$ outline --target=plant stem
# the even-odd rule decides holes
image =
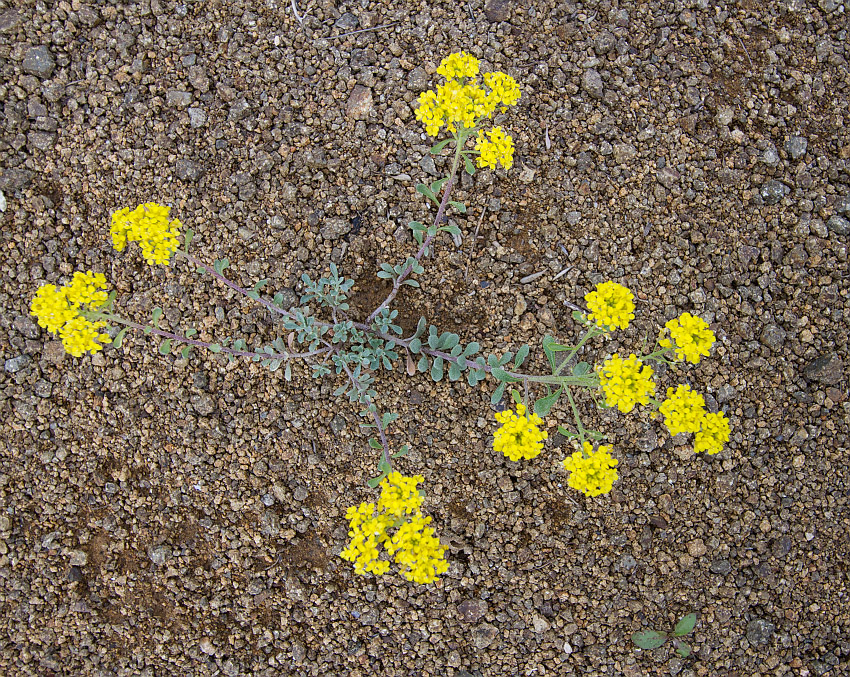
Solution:
[[[555,377],[560,374],[560,373],[577,354],[580,349],[592,338],[606,333],[595,327],[591,327],[586,332],[577,345],[572,348],[569,352],[569,356],[560,363],[554,372]]]
[[[383,460],[392,468],[392,464],[388,442],[381,419],[376,410],[370,410],[381,438]],[[367,405],[373,404],[367,395],[365,395],[360,382],[356,379],[346,363],[342,360],[338,361],[342,366],[352,384],[366,401]],[[334,351],[337,356],[342,352],[335,346]]]
[[[577,429],[582,447],[582,453],[585,441],[585,432],[586,432],[581,420],[580,415],[571,391],[569,387],[565,387],[569,402],[576,421]]]
[[[167,331],[148,325],[137,323],[114,314],[88,311],[83,313],[90,320],[102,320],[118,324],[164,338],[169,338],[196,347],[208,349],[216,343],[189,338],[182,335]],[[221,352],[240,357],[286,360],[311,357],[332,352],[329,348],[325,348],[299,353],[260,353],[255,351],[237,350],[221,346]]]
[[[466,134],[460,133],[457,141],[455,154],[448,180],[444,187],[443,196],[433,225],[438,227],[444,218],[450,195],[453,188],[463,146],[467,138]],[[395,280],[392,289],[387,297],[369,316],[366,321],[367,326],[392,302],[398,293],[404,280],[412,273],[412,264],[407,266]],[[419,262],[429,248],[437,233],[427,236],[414,257],[415,261]]]

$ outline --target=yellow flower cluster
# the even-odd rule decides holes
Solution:
[[[479,130],[475,148],[481,153],[476,163],[481,167],[488,167],[492,169],[496,169],[497,164],[501,164],[506,170],[510,169],[513,163],[513,156],[514,148],[512,139],[499,125],[489,131]]]
[[[355,573],[363,575],[370,573],[382,575],[389,569],[389,561],[379,559],[379,546],[383,546],[402,569],[402,575],[409,581],[424,584],[431,583],[449,568],[444,556],[446,548],[441,545],[432,528],[427,526],[432,520],[421,513],[422,499],[416,487],[424,478],[420,476],[407,477],[392,471],[380,484],[382,493],[377,505],[365,502],[347,509],[346,517],[350,522],[350,544],[339,554],[343,559],[354,563]],[[387,531],[398,528],[392,537]]]
[[[651,378],[654,372],[652,368],[646,365],[633,354],[625,360],[615,353],[612,357],[604,362],[601,368],[596,369],[600,379],[600,386],[606,396],[606,403],[610,406],[616,406],[623,413],[631,412],[636,404],[648,405],[649,397],[655,393],[655,385]]]
[[[729,439],[731,431],[728,420],[723,413],[706,413],[704,397],[690,390],[689,386],[681,385],[675,390],[668,388],[666,400],[661,404],[659,411],[664,415],[665,424],[672,435],[683,433],[695,433],[695,453],[705,452],[710,455],[718,453]]]
[[[677,318],[667,322],[659,337],[659,345],[666,348],[673,348],[674,344],[678,360],[686,360],[695,364],[699,362],[702,356],[708,356],[711,348],[715,341],[715,335],[703,319],[684,312]],[[669,330],[671,338],[663,338],[665,330]]]
[[[693,392],[688,385],[679,385],[676,390],[668,387],[667,398],[661,405],[659,409],[665,420],[665,424],[671,435],[683,433],[695,433],[699,431],[701,426],[701,421],[705,413],[705,400],[700,394]]]
[[[515,105],[520,97],[519,87],[513,77],[501,72],[485,73],[482,78],[487,90],[478,84],[479,63],[477,59],[463,52],[448,55],[436,71],[446,79],[446,83],[437,87],[437,91],[429,90],[420,95],[416,118],[424,124],[429,135],[436,136],[444,125],[453,134],[460,128],[471,129],[477,126],[481,120],[490,116],[500,105],[504,111],[507,106]]]
[[[111,233],[115,250],[121,252],[128,242],[138,242],[147,263],[152,265],[159,264],[167,264],[178,247],[179,243],[177,238],[181,224],[177,219],[169,220],[170,207],[154,203],[144,203],[131,212],[129,208],[123,208],[112,215]]]
[[[107,324],[102,321],[93,322],[79,314],[85,309],[93,310],[102,306],[108,298],[105,275],[89,271],[85,273],[75,272],[70,285],[58,287],[51,284],[41,285],[31,303],[31,314],[36,317],[40,326],[59,335],[67,352],[77,358],[86,352],[96,353],[104,348],[98,341],[104,342],[109,341],[109,335],[100,332]]]
[[[631,291],[622,285],[611,281],[607,281],[597,285],[595,291],[589,292],[585,297],[590,313],[589,318],[595,322],[597,326],[609,330],[615,328],[626,329],[635,316],[634,296]]]
[[[474,57],[464,52],[460,52],[451,54],[443,60],[436,72],[448,80],[475,77],[479,72],[479,61]]]
[[[613,484],[618,478],[618,474],[615,468],[619,462],[610,455],[610,447],[602,445],[594,452],[592,446],[589,442],[583,442],[583,450],[577,451],[563,461],[563,465],[570,473],[567,485],[591,498],[611,491]]]
[[[549,436],[545,431],[541,431],[539,427],[544,421],[536,414],[527,417],[525,404],[516,404],[516,414],[511,410],[495,413],[495,419],[503,425],[496,431],[494,438],[494,450],[502,453],[514,462],[522,459],[531,460],[540,454],[543,448],[543,442]]]
[[[696,433],[694,441],[694,452],[699,453],[705,452],[709,455],[713,455],[722,451],[724,445],[729,440],[731,431],[728,420],[723,413],[706,413],[701,421],[701,430]]]

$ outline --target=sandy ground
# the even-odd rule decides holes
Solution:
[[[850,672],[847,349],[850,164],[847,7],[836,0],[627,2],[309,2],[247,1],[35,2],[0,2],[0,163],[2,271],[0,515],[0,671],[8,675],[841,675]],[[104,271],[126,315],[145,322],[154,306],[164,307],[163,326],[265,342],[282,333],[279,322],[180,263],[153,270],[134,249],[118,255],[108,243],[109,216],[116,208],[159,200],[196,233],[194,253],[208,261],[227,256],[233,280],[249,287],[260,277],[295,304],[303,271],[317,276],[333,262],[357,282],[352,305],[364,317],[388,292],[374,271],[415,251],[406,222],[434,217],[413,186],[446,170],[412,112],[442,58],[460,48],[515,76],[524,91],[519,106],[499,120],[516,138],[515,168],[466,177],[456,192],[469,206],[459,244],[442,235],[419,289],[404,289],[395,306],[408,332],[421,316],[492,353],[532,345],[531,369],[544,370],[541,337],[577,338],[570,311],[597,282],[611,278],[630,287],[639,299],[636,323],[592,354],[634,350],[664,322],[686,310],[707,319],[719,338],[711,360],[661,375],[661,383],[690,382],[731,419],[733,440],[718,457],[694,457],[688,443],[676,444],[647,413],[584,412],[590,424],[610,434],[622,476],[610,495],[589,500],[569,489],[560,462],[572,449],[556,434],[533,462],[513,463],[493,454],[492,379],[477,386],[379,374],[382,408],[402,414],[390,431],[393,446],[412,445],[398,469],[425,476],[426,509],[448,550],[450,569],[437,585],[414,586],[397,575],[358,577],[338,555],[346,540],[345,508],[376,495],[365,486],[377,462],[354,406],[331,395],[342,380],[313,381],[300,365],[291,382],[254,364],[230,364],[208,353],[162,357],[150,337],[129,334],[121,348],[75,359],[28,317],[29,301],[41,283],[65,283],[74,269]],[[666,629],[691,610],[699,614],[691,657],[637,650],[628,639],[636,629]],[[570,417],[560,404],[545,421],[551,433]]]

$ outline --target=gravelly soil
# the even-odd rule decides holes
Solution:
[[[537,3],[523,1],[297,3],[300,24],[286,1],[24,2],[0,2],[2,282],[0,405],[5,423],[0,475],[0,669],[4,674],[679,675],[837,675],[850,673],[847,348],[850,163],[847,7],[836,0]],[[397,305],[408,330],[422,315],[493,352],[577,335],[568,307],[604,278],[626,283],[639,297],[638,321],[601,351],[629,350],[685,309],[711,321],[719,340],[711,360],[674,376],[694,383],[732,420],[733,442],[717,458],[696,458],[644,414],[586,416],[612,436],[622,475],[612,495],[588,501],[568,489],[559,462],[571,449],[554,438],[536,461],[517,464],[493,456],[491,387],[379,377],[383,407],[402,413],[391,442],[415,448],[398,468],[425,475],[426,507],[449,550],[451,568],[439,584],[418,588],[394,576],[358,578],[337,554],[346,541],[345,508],[374,495],[364,485],[376,465],[353,408],[330,395],[339,382],[312,382],[299,366],[291,383],[254,365],[228,365],[209,355],[160,357],[149,338],[129,335],[122,348],[75,360],[26,316],[39,284],[65,282],[74,269],[105,271],[125,312],[143,322],[156,304],[166,308],[163,325],[256,339],[277,336],[279,325],[181,265],[153,271],[135,251],[118,255],[108,244],[109,214],[119,207],[160,200],[197,233],[196,255],[230,258],[235,279],[249,286],[259,277],[296,301],[302,271],[323,272],[332,260],[358,282],[354,304],[366,314],[387,294],[373,275],[378,263],[400,261],[414,250],[406,222],[429,217],[414,184],[445,169],[413,115],[416,96],[433,82],[440,59],[459,48],[518,78],[524,98],[503,120],[518,144],[514,170],[466,177],[456,195],[470,205],[461,246],[444,237],[419,290],[405,290]],[[637,629],[668,627],[689,610],[700,613],[691,658],[634,649],[627,638]],[[546,422],[569,422],[558,408]]]

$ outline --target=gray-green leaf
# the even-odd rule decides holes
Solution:
[[[542,417],[547,415],[558,399],[562,390],[561,387],[553,393],[537,400],[534,405],[534,410],[537,415]]]
[[[167,338],[162,341],[159,347],[159,353],[163,355],[168,355],[171,351],[171,346],[172,338]]]
[[[590,364],[586,362],[578,362],[573,369],[573,375],[578,376],[582,376],[588,374],[590,371]]]
[[[496,389],[491,396],[491,404],[494,405],[498,404],[501,400],[505,390],[506,383],[501,383]]]
[[[697,616],[696,613],[690,613],[679,620],[674,629],[674,636],[679,637],[686,635],[693,631],[697,620]]]
[[[530,347],[526,344],[524,344],[518,349],[514,362],[514,366],[518,369],[524,362],[530,351]]]
[[[632,636],[632,641],[639,647],[646,650],[658,648],[666,641],[667,637],[666,633],[651,630],[635,632]]]
[[[113,348],[120,348],[122,344],[124,336],[125,336],[129,328],[125,327],[119,331],[112,343]]]

